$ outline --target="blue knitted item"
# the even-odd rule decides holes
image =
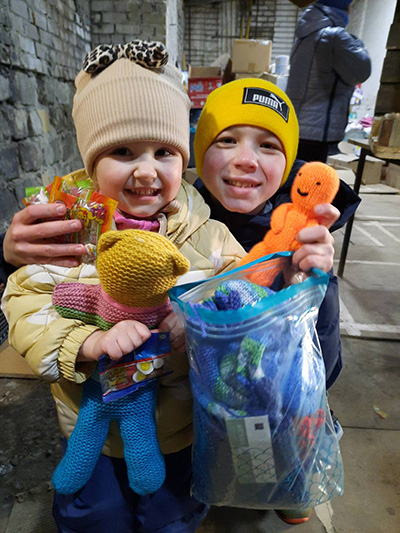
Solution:
[[[217,328],[204,322],[198,311],[202,309],[217,311],[236,309],[253,304],[275,292],[242,280],[233,280],[221,284],[212,296],[203,302],[189,305],[194,312],[187,320],[187,337],[192,360],[190,375],[194,401],[194,416],[195,438],[193,453],[194,496],[207,503],[253,507],[261,507],[265,504],[277,508],[306,507],[309,503],[311,482],[309,472],[313,458],[311,447],[302,450],[298,433],[300,421],[318,413],[325,393],[320,387],[324,382],[323,360],[313,355],[312,339],[304,338],[304,330],[293,320],[276,320],[266,327],[253,328],[249,320],[248,334],[237,335],[237,324],[226,324]],[[261,451],[257,468],[245,455],[232,457],[236,453],[229,442],[226,420],[268,415],[271,436],[271,448]],[[269,480],[264,483],[243,481],[250,475]],[[310,422],[310,429],[316,433],[316,426]]]
[[[124,444],[124,454],[127,468],[130,487],[137,493],[143,495],[155,492],[161,485],[165,477],[165,469],[164,460],[159,448],[156,433],[155,409],[156,405],[158,385],[157,381],[153,381],[128,395],[116,401],[107,403],[103,401],[100,383],[94,379],[90,378],[84,384],[81,404],[77,424],[68,442],[67,450],[53,476],[53,484],[56,491],[62,494],[73,494],[87,483],[94,469],[108,434],[110,422],[114,419],[118,422]]]
[[[113,419],[118,422],[124,446],[124,451],[130,487],[138,494],[143,495],[152,493],[159,489],[165,480],[165,463],[157,441],[155,413],[157,399],[158,381],[150,381],[124,397],[108,402],[103,401],[98,370],[93,376],[86,380],[82,387],[82,398],[76,425],[68,441],[66,453],[56,469],[52,479],[55,490],[62,494],[73,494],[82,488],[90,479],[107,438],[110,423]],[[83,319],[79,310],[66,306],[57,306],[58,313],[63,317]],[[74,291],[83,285],[78,283],[58,285],[64,297],[69,296],[67,300],[73,302]],[[86,322],[106,330],[111,328],[114,324],[98,320],[98,315],[86,313]],[[171,311],[168,303],[165,308],[165,316]],[[138,319],[136,315],[132,314],[131,319]],[[93,293],[97,286],[92,284]],[[143,322],[143,314],[138,318]]]

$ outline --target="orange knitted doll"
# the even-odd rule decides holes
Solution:
[[[271,218],[271,228],[266,234],[263,240],[254,246],[240,263],[244,265],[265,255],[281,251],[295,251],[302,245],[296,240],[296,236],[301,229],[308,227],[317,226],[319,222],[314,212],[314,207],[318,204],[332,202],[339,188],[340,180],[335,170],[324,163],[318,162],[309,162],[301,167],[294,180],[291,191],[291,203],[282,204],[275,209]],[[266,272],[260,272],[252,275],[251,280],[256,283],[268,285],[265,281],[270,280],[270,274]]]

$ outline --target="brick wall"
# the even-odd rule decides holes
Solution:
[[[6,228],[15,212],[22,206],[21,200],[26,186],[51,183],[55,175],[62,175],[73,169],[80,168],[82,164],[76,144],[71,112],[75,77],[80,69],[85,52],[100,43],[122,43],[137,38],[168,41],[171,59],[180,61],[182,54],[183,28],[183,0],[89,0],[0,0],[0,214],[0,232]]]
[[[0,119],[1,123],[0,134],[0,230],[4,229],[19,206],[26,186],[47,183],[52,180],[55,174],[62,174],[82,164],[75,142],[71,114],[71,104],[74,91],[73,81],[80,67],[82,58],[90,43],[89,21],[86,1],[76,2],[72,0],[0,0]]]
[[[92,0],[91,4],[92,34],[92,43],[95,47],[97,44],[113,42],[120,43],[127,42],[136,38],[152,40],[156,39],[165,42],[166,34],[166,27],[165,23],[167,6],[167,0],[155,0],[143,2],[142,0]]]

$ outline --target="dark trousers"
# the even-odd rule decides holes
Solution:
[[[140,497],[130,489],[124,460],[101,455],[90,480],[81,490],[72,495],[63,495],[55,493],[53,505],[53,515],[58,527],[59,533],[175,533],[194,533],[206,516],[209,507],[190,496],[192,470],[191,463],[191,446],[177,453],[165,455],[166,471],[166,481],[156,493]]]

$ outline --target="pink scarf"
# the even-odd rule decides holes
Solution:
[[[180,207],[179,201],[175,199],[165,206],[163,207],[161,211],[154,215],[153,219],[136,218],[132,216],[127,217],[118,210],[114,211],[114,219],[118,230],[133,229],[137,229],[151,231],[160,233],[161,235],[165,235],[167,230],[167,213],[176,213],[179,211]]]
[[[149,231],[158,232],[160,227],[160,222],[157,220],[151,220],[139,218],[126,218],[123,214],[116,210],[114,214],[114,219],[116,223],[118,230],[132,229],[136,229]]]

